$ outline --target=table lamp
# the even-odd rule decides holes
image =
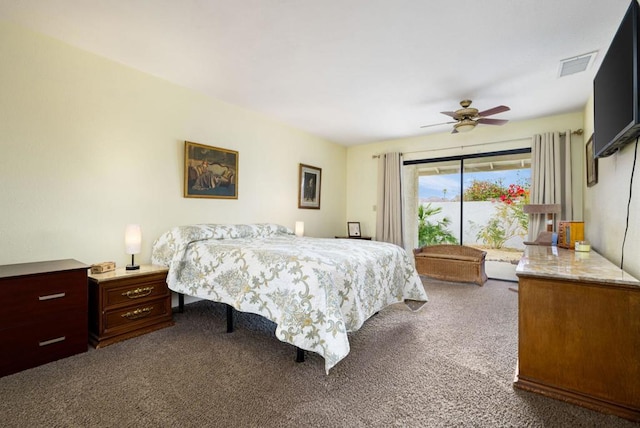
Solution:
[[[126,253],[131,255],[131,264],[126,266],[126,270],[135,270],[140,269],[140,266],[135,264],[134,259],[134,255],[140,253],[141,249],[141,230],[140,225],[134,224],[130,224],[126,226],[125,233],[125,241]]]

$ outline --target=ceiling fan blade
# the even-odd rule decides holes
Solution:
[[[477,123],[491,125],[502,125],[507,124],[508,120],[499,119],[483,118],[479,118],[481,119],[477,119]]]
[[[455,123],[458,121],[449,121],[451,122],[446,122],[434,124],[426,125],[421,126],[420,128],[424,128],[443,125]]]
[[[440,113],[451,117],[456,118],[456,112],[452,111],[444,111]]]
[[[480,117],[484,117],[504,112],[508,111],[511,109],[509,107],[502,105],[495,107],[478,113],[479,118]]]

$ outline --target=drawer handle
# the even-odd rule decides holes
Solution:
[[[146,307],[141,309],[137,309],[131,312],[127,312],[127,313],[120,315],[123,317],[132,320],[142,318],[147,316],[151,314],[153,307]]]
[[[65,335],[60,337],[44,341],[39,342],[39,346],[41,347],[64,341],[66,339]]]
[[[65,297],[66,293],[62,292],[64,293],[51,294],[51,295],[40,296],[38,297],[39,301],[43,301],[61,298]]]
[[[153,291],[154,287],[152,286],[148,286],[148,287],[133,289],[135,290],[130,290],[122,293],[122,296],[125,296],[131,299],[135,299],[147,296]]]

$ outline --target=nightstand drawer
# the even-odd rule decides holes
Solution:
[[[0,330],[0,374],[8,374],[83,352],[87,352],[88,346],[87,339],[88,335],[87,324],[87,319],[84,313],[79,316],[75,313],[68,312],[55,317],[45,318],[40,322],[28,326],[28,328],[21,326]]]
[[[108,335],[120,330],[131,330],[136,329],[148,324],[154,324],[166,320],[172,320],[171,302],[171,298],[163,297],[158,299],[142,302],[138,305],[133,305],[104,313],[104,334]]]
[[[69,311],[85,312],[87,303],[87,290],[86,281],[87,275],[85,271],[70,271],[53,274],[46,274],[38,276],[31,276],[15,279],[0,286],[0,299],[3,303],[3,309],[0,313],[0,325],[15,325],[34,322],[43,317],[53,314],[63,313]]]
[[[154,281],[140,281],[133,283],[110,288],[103,291],[103,307],[106,311],[113,306],[134,304],[142,300],[150,300],[169,295],[169,291],[165,283],[166,275],[160,275],[159,279]]]

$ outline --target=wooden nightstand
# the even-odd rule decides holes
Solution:
[[[0,315],[0,377],[82,352],[87,352],[87,270],[89,266],[75,260],[67,259],[0,266],[0,301],[4,302]]]
[[[139,270],[127,270],[123,268],[119,268],[114,271],[98,274],[89,274],[89,343],[97,348],[102,347],[159,329],[173,325],[171,302],[171,293],[166,284],[167,268],[158,266],[142,265]]]

